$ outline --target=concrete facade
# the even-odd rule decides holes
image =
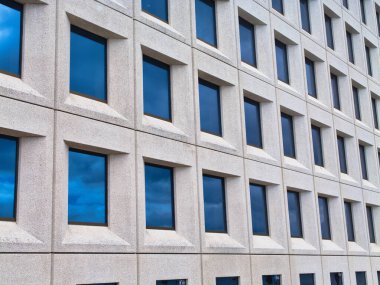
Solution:
[[[215,285],[215,277],[240,276],[240,285],[262,285],[262,275],[280,274],[284,285],[300,285],[299,273],[314,273],[316,285],[330,285],[330,272],[343,272],[345,285],[356,284],[355,271],[367,271],[367,285],[380,285],[377,274],[380,270],[380,173],[379,169],[380,131],[375,128],[370,98],[375,98],[380,111],[380,41],[375,13],[380,10],[380,0],[364,0],[367,24],[361,23],[359,0],[348,0],[350,9],[343,8],[341,0],[309,0],[312,34],[302,31],[299,0],[284,0],[285,16],[272,9],[270,0],[216,0],[218,50],[196,39],[194,0],[169,0],[169,24],[165,23],[141,11],[141,0],[20,0],[24,5],[24,23],[21,79],[0,73],[0,134],[20,137],[16,222],[0,221],[0,285],[70,285],[114,282],[120,285],[155,285],[156,280],[186,279],[188,285]],[[68,183],[68,147],[74,147],[108,155],[108,220],[108,227],[67,225]],[[69,90],[70,23],[108,39],[108,104],[71,94]],[[175,167],[176,231],[146,230],[145,223],[144,161]],[[172,123],[143,115],[142,55],[148,55],[171,65]],[[202,173],[219,175],[225,178],[228,234],[206,233],[204,227]],[[200,131],[198,77],[221,86],[223,138]],[[253,182],[266,184],[268,193],[269,236],[252,236],[249,184]],[[244,96],[261,102],[263,150],[246,145]],[[239,15],[256,25],[257,69],[241,62],[238,19]],[[304,238],[290,238],[286,189],[300,191]],[[294,116],[297,160],[283,156],[280,115],[282,111]],[[279,39],[288,45],[290,85],[277,81],[274,39]],[[321,240],[317,195],[329,197],[332,240]],[[321,126],[325,167],[314,166],[310,123]],[[307,95],[304,56],[315,61],[318,100]],[[356,241],[348,243],[343,204],[345,200],[352,201]],[[336,133],[346,137],[348,175],[340,173]],[[330,72],[338,75],[342,111],[334,110],[331,97]],[[323,14],[332,16],[335,50],[327,47]],[[351,83],[360,89],[362,121],[355,120]],[[370,243],[365,205],[373,206],[376,243]],[[361,178],[358,142],[366,146],[368,181]],[[345,30],[353,32],[356,65],[348,61]],[[364,48],[365,43],[371,47],[373,76],[368,76]]]

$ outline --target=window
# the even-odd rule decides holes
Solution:
[[[366,24],[366,20],[365,5],[364,0],[360,0],[360,4],[361,18],[363,23]]]
[[[345,212],[346,224],[348,241],[353,242],[355,241],[354,226],[352,212],[352,204],[349,202],[345,201],[344,204]]]
[[[22,34],[23,6],[15,1],[5,0],[0,0],[1,29],[2,31],[0,39],[0,71],[7,74],[19,77],[21,77],[21,63],[22,41]]]
[[[319,127],[315,126],[312,125],[312,136],[313,146],[314,160],[314,164],[322,167],[324,166],[323,151],[322,141],[321,130]]]
[[[240,17],[239,18],[239,24],[240,40],[241,60],[246,63],[255,67],[256,67],[256,57],[255,36],[255,32],[254,25],[253,25],[247,21]]]
[[[283,141],[283,147],[284,155],[289,157],[296,158],[295,145],[294,135],[293,124],[293,120],[292,116],[289,115],[281,112],[282,137]]]
[[[325,24],[326,34],[327,46],[332,49],[334,49],[334,44],[333,33],[332,18],[325,14],[324,16],[325,18]]]
[[[287,193],[288,203],[289,219],[291,236],[293,238],[302,238],[303,236],[301,212],[300,203],[300,194],[297,192],[292,191],[288,191]]]
[[[309,10],[309,0],[300,0],[300,7],[301,17],[302,29],[308,32],[309,33],[311,33],[310,17]]]
[[[353,86],[352,85],[353,99],[354,105],[355,117],[357,120],[361,120],[361,114],[360,105],[359,92],[357,87]]]
[[[356,285],[365,285],[367,284],[366,277],[366,272],[355,272],[356,278]]]
[[[380,271],[377,271],[377,274],[378,284],[380,284]]]
[[[341,272],[332,272],[334,273],[330,273],[330,277],[331,285],[343,285],[343,273]]]
[[[321,231],[322,239],[327,240],[331,240],[331,233],[330,226],[329,215],[328,198],[319,196],[318,199],[319,210],[320,220]]]
[[[263,285],[281,285],[281,275],[262,275]]]
[[[300,285],[314,285],[315,283],[315,279],[314,274],[308,273],[306,274],[300,274]]]
[[[118,283],[93,283],[91,284],[85,284],[88,285],[118,285]]]
[[[366,57],[367,67],[368,75],[373,76],[372,65],[371,56],[370,47],[366,45],[365,48]]]
[[[69,149],[69,165],[68,198],[68,222],[71,224],[107,225],[107,157],[108,156],[74,149]]]
[[[216,285],[239,285],[239,277],[217,277],[216,280]]]
[[[107,40],[101,37],[74,26],[71,26],[70,49],[70,92],[75,94],[84,96],[103,101],[107,101]]]
[[[220,97],[220,93],[219,86],[213,84],[209,82],[199,79],[199,88],[200,120],[201,131],[205,132],[219,136],[222,136],[221,111]]]
[[[340,110],[341,106],[340,105],[340,98],[339,91],[338,78],[335,74],[331,73],[330,75],[331,79],[331,84],[332,94],[333,104],[334,108]]]
[[[195,0],[196,18],[196,30],[197,38],[202,41],[215,47],[217,46],[216,22],[215,5],[215,0]]]
[[[374,209],[370,206],[366,206],[366,210],[368,226],[369,233],[370,243],[376,243],[375,233],[374,226],[373,217],[373,213],[372,209]]]
[[[7,220],[14,221],[16,218],[16,198],[17,182],[18,166],[17,168],[18,160],[18,140],[19,139],[5,136],[0,136],[0,220]]]
[[[206,232],[214,232],[227,233],[226,207],[225,200],[225,187],[224,178],[206,175],[203,175],[204,208],[205,224],[205,228]]]
[[[262,148],[262,139],[261,120],[260,107],[260,103],[244,97],[245,127],[246,125],[246,140],[247,144],[255,147]]]
[[[142,0],[142,10],[160,19],[165,22],[168,22],[168,0]]]
[[[308,94],[311,96],[316,98],[317,96],[316,79],[315,75],[315,71],[314,62],[311,60],[307,58],[305,58],[306,77],[307,81],[307,86]]]
[[[170,73],[170,66],[147,56],[143,56],[143,82],[144,114],[162,119],[164,120],[171,121],[171,108]]]
[[[277,72],[277,76],[278,80],[282,81],[289,84],[288,62],[287,53],[287,48],[286,44],[285,44],[280,41],[276,39],[275,41],[276,51],[276,58]]]
[[[348,0],[342,0],[342,2],[343,6],[347,9],[349,9],[348,2]]]
[[[272,8],[279,12],[279,13],[284,14],[283,0],[272,0]]]
[[[380,14],[378,10],[376,10],[376,14],[377,26],[378,36],[380,36]]]
[[[179,280],[168,280],[156,281],[156,285],[186,285],[187,283],[187,281],[183,279]]]
[[[251,210],[252,226],[252,230],[254,235],[259,235],[268,236],[269,234],[268,215],[267,210],[267,206],[266,187],[262,185],[254,184],[250,184],[250,192]]]
[[[145,192],[146,224],[146,228],[151,229],[162,229],[173,230],[175,229],[174,200],[174,193],[173,172],[173,168],[149,164],[145,164]]]
[[[352,34],[350,32],[346,31],[346,35],[347,45],[349,61],[353,64],[355,63],[354,51],[353,47],[353,43]]]
[[[373,115],[374,125],[376,129],[379,129],[378,112],[377,111],[377,102],[376,98],[372,97],[371,99]]]
[[[347,174],[348,172],[347,164],[346,159],[345,141],[344,137],[338,135],[337,138],[338,149],[339,157],[340,172]]]
[[[367,180],[368,180],[368,176],[367,167],[366,157],[365,146],[360,144],[359,145],[359,150],[361,166],[362,175],[362,179]]]

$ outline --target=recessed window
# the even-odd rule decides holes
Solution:
[[[378,10],[376,10],[376,14],[377,26],[378,36],[380,36],[380,14]]]
[[[263,275],[262,277],[263,285],[281,285],[281,275]]]
[[[343,6],[347,9],[349,9],[348,2],[348,0],[342,0],[342,2]]]
[[[366,276],[366,272],[355,272],[356,280],[356,285],[366,285],[367,283]]]
[[[365,5],[364,0],[361,0],[359,1],[360,3],[361,19],[364,24],[366,24],[367,23],[366,18]]]
[[[311,33],[310,17],[309,8],[309,0],[300,0],[300,5],[301,19],[302,29],[309,33]]]
[[[220,96],[220,88],[216,85],[201,79],[199,79],[199,93],[200,115],[200,119],[201,131],[219,136],[222,136],[221,109]]]
[[[72,224],[107,225],[107,156],[103,155],[74,149],[69,149],[69,156],[68,207],[68,222]]]
[[[353,64],[355,63],[355,58],[354,54],[353,41],[352,34],[350,32],[346,31],[346,35],[347,45],[349,61]]]
[[[0,46],[0,72],[19,77],[21,77],[22,32],[23,9],[22,5],[14,1],[6,0],[0,0],[1,29]]]
[[[344,203],[345,213],[346,227],[347,231],[347,235],[348,241],[353,242],[355,241],[354,225],[352,211],[352,205],[350,202],[346,201]]]
[[[366,153],[365,146],[360,144],[359,145],[359,150],[361,166],[362,175],[362,179],[367,180],[368,180],[368,175],[366,157]]]
[[[205,227],[206,232],[210,232],[227,233],[226,205],[225,200],[225,185],[224,178],[206,175],[203,175],[203,183],[204,205]]]
[[[174,193],[173,172],[173,168],[149,164],[145,164],[145,192],[146,224],[146,228],[151,229],[160,229],[175,230],[174,202]]]
[[[170,66],[166,64],[154,59],[147,56],[143,56],[143,82],[144,114],[168,121],[171,121],[171,109]]]
[[[277,76],[278,80],[279,80],[288,84],[289,84],[288,60],[287,49],[287,45],[282,42],[276,39],[275,41],[276,55]]]
[[[380,271],[377,271],[377,276],[378,284],[380,284]]]
[[[239,285],[239,277],[217,277],[216,280],[216,285]]]
[[[333,272],[331,273],[330,274],[330,279],[331,285],[343,285],[343,273],[341,272]]]
[[[319,127],[312,125],[312,134],[313,148],[314,160],[314,164],[323,167],[324,165],[323,150],[322,139],[321,130]]]
[[[315,279],[314,274],[310,273],[306,273],[304,274],[300,274],[300,285],[315,285]]]
[[[168,0],[142,0],[142,3],[141,3],[143,11],[152,15],[160,19],[165,22],[168,22]]]
[[[246,63],[255,67],[256,67],[256,57],[255,36],[255,30],[254,25],[253,25],[247,21],[240,17],[239,18],[239,26],[240,40],[241,60]]]
[[[252,100],[245,97],[244,100],[245,123],[246,129],[246,140],[247,144],[255,147],[262,148],[262,137],[261,122],[260,103]]]
[[[337,138],[338,149],[339,157],[340,172],[343,173],[347,174],[348,172],[346,157],[345,142],[345,141],[344,137],[338,135]]]
[[[283,0],[272,0],[272,8],[279,12],[279,13],[284,14],[284,11]]]
[[[332,49],[334,49],[334,44],[333,29],[331,16],[330,18],[326,13],[324,16],[325,20],[326,38],[327,42],[327,46]]]
[[[90,284],[77,284],[80,285],[118,285],[118,283],[92,283]]]
[[[322,239],[327,240],[331,240],[330,220],[329,219],[329,207],[328,198],[319,196],[318,199],[319,210],[320,222],[321,231]]]
[[[342,109],[341,108],[340,103],[339,84],[338,80],[338,76],[332,73],[330,74],[331,80],[331,85],[332,95],[333,107],[338,110]]]
[[[305,65],[306,73],[307,85],[308,95],[309,95],[315,98],[317,97],[316,78],[315,74],[315,70],[314,61],[310,60],[309,58],[305,58]]]
[[[367,65],[367,69],[368,75],[373,76],[372,64],[371,55],[370,47],[366,45],[365,47],[366,59]]]
[[[18,140],[19,139],[5,136],[0,136],[0,220],[9,220],[14,221],[16,218],[16,201],[17,179],[17,175],[18,171],[17,167],[18,161]]]
[[[353,99],[354,105],[355,117],[357,120],[361,120],[360,100],[359,96],[359,92],[357,87],[353,86],[352,85]]]
[[[300,194],[297,192],[293,191],[289,191],[287,192],[288,204],[289,220],[291,237],[294,238],[302,238],[303,236],[302,221],[301,215],[300,198]]]
[[[268,236],[269,234],[268,216],[267,209],[267,196],[266,187],[262,185],[254,184],[250,184],[250,192],[251,210],[252,226],[252,230],[254,235],[259,235]]]
[[[166,280],[156,281],[156,285],[185,285],[187,284],[187,280],[183,279],[179,279],[181,280]]]
[[[216,12],[215,5],[216,5],[214,0],[195,0],[196,18],[196,30],[197,38],[202,41],[215,47],[217,46],[216,20]]]
[[[374,127],[377,129],[379,129],[379,123],[377,107],[377,102],[376,98],[372,97],[371,100],[373,115]]]
[[[281,112],[282,137],[283,141],[283,147],[284,155],[288,157],[295,158],[296,158],[295,143],[294,136],[293,121],[293,117],[287,114]]]
[[[368,228],[369,233],[370,243],[376,243],[375,231],[373,219],[373,207],[369,206],[366,206],[366,212],[367,216]]]

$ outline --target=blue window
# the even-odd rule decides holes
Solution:
[[[365,5],[364,0],[360,0],[359,3],[360,1],[361,18],[363,23],[366,24],[366,20]]]
[[[239,285],[239,277],[217,277],[216,280],[216,285]]]
[[[331,87],[332,91],[333,107],[338,110],[340,110],[341,106],[340,105],[340,99],[339,88],[338,77],[334,74],[332,73],[330,74],[331,78]]]
[[[302,226],[301,209],[300,204],[300,194],[297,192],[291,191],[287,191],[288,205],[289,217],[290,229],[291,237],[294,238],[301,238],[303,237]]]
[[[256,67],[256,57],[255,36],[255,32],[254,25],[253,25],[247,21],[240,17],[239,18],[239,24],[240,42],[241,56],[241,60],[246,63]]]
[[[349,8],[348,4],[348,0],[342,0],[343,7],[344,6],[347,10]]]
[[[203,41],[217,48],[217,36],[216,27],[215,0],[195,0],[196,18],[196,34],[198,39]]]
[[[374,224],[373,219],[373,213],[372,209],[374,209],[370,206],[366,206],[366,210],[368,226],[369,233],[370,243],[376,243],[375,232]]]
[[[315,126],[312,125],[312,134],[313,148],[314,160],[314,164],[322,167],[324,166],[323,149],[322,141],[321,130],[319,127]]]
[[[377,109],[377,101],[376,99],[372,97],[371,99],[373,115],[374,125],[376,129],[379,129],[378,112]]]
[[[371,57],[370,46],[369,48],[366,44],[365,48],[366,56],[367,67],[368,75],[373,76],[372,65]]]
[[[346,157],[345,143],[345,139],[342,137],[338,135],[337,138],[338,149],[339,157],[340,172],[347,174],[348,172]]]
[[[269,234],[268,215],[267,210],[267,206],[266,187],[262,185],[254,184],[250,184],[250,192],[251,210],[252,226],[252,230],[254,235],[259,235],[268,236]]]
[[[221,109],[220,98],[220,93],[219,86],[213,84],[209,82],[199,79],[199,89],[200,119],[201,131],[205,132],[219,136],[222,136]]]
[[[309,0],[300,0],[300,5],[301,19],[302,29],[308,32],[309,33],[311,33],[310,17],[309,8]]]
[[[184,279],[180,279],[182,280],[166,280],[156,281],[156,285],[186,285],[187,283],[188,282]]]
[[[352,204],[349,202],[345,201],[344,203],[345,213],[346,224],[347,234],[348,241],[353,242],[355,241],[354,225],[352,213]]]
[[[355,117],[357,120],[361,120],[361,114],[360,105],[359,92],[357,87],[353,86],[352,85],[353,99],[354,105]]]
[[[284,14],[284,11],[283,0],[272,0],[272,8],[279,12],[279,13]]]
[[[171,108],[170,73],[170,66],[147,56],[143,56],[143,86],[144,108],[144,114],[165,120],[171,121]]]
[[[367,168],[366,155],[365,146],[360,144],[359,146],[359,150],[361,166],[362,175],[362,179],[367,180],[368,180],[368,173]]]
[[[287,48],[286,44],[285,44],[280,41],[276,39],[275,41],[276,51],[276,56],[277,76],[278,80],[282,81],[289,84],[288,62],[287,53]]]
[[[365,285],[367,284],[366,277],[366,272],[355,272],[356,278],[356,285]]]
[[[307,81],[307,86],[308,94],[311,96],[316,98],[317,96],[316,80],[315,73],[315,69],[314,62],[311,60],[307,58],[305,58],[306,77]]]
[[[327,46],[332,49],[334,49],[334,42],[333,31],[332,20],[329,16],[325,14],[324,19],[325,17],[325,24],[326,34]]]
[[[343,285],[343,273],[341,272],[333,272],[331,273],[330,274],[330,279],[331,285]]]
[[[300,285],[314,285],[315,283],[315,279],[314,274],[308,273],[304,274],[300,274]]]
[[[155,229],[163,229],[174,230],[175,226],[174,207],[174,195],[173,172],[173,168],[149,164],[145,164],[145,190],[146,224],[146,228]]]
[[[353,47],[353,43],[352,34],[350,32],[346,31],[347,46],[348,52],[349,61],[353,64],[355,63],[354,51]]]
[[[21,76],[21,62],[22,40],[22,30],[23,10],[23,6],[15,1],[5,0],[0,0],[0,24],[1,28],[0,47],[0,72],[19,77]]]
[[[281,113],[282,134],[284,155],[289,157],[296,158],[295,143],[294,136],[293,123],[293,117],[284,113]]]
[[[17,175],[18,169],[17,170],[18,159],[18,139],[4,136],[0,136],[0,220],[9,220],[14,221],[16,218],[16,201],[17,179]]]
[[[281,285],[281,275],[263,275],[262,277],[263,285]]]
[[[93,283],[91,284],[85,284],[88,285],[119,285],[116,283]]]
[[[260,103],[259,103],[247,98],[244,98],[245,125],[246,127],[246,140],[247,144],[255,147],[262,148],[262,137],[261,122]]]
[[[107,101],[107,40],[101,37],[74,26],[71,26],[70,49],[70,91],[72,93],[92,98],[98,100],[103,101]]]
[[[320,220],[321,231],[322,239],[327,240],[331,240],[330,222],[329,218],[329,214],[328,199],[325,197],[318,197],[319,212]]]
[[[160,19],[165,22],[168,22],[168,0],[142,0],[142,10]]]
[[[226,207],[225,200],[225,191],[224,178],[206,175],[203,175],[203,183],[204,205],[205,227],[206,232],[214,232],[227,233]]]
[[[68,222],[71,224],[90,224],[107,225],[107,157],[103,155],[71,149],[69,151],[69,161],[68,206]]]

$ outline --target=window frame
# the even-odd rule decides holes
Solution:
[[[305,71],[306,75],[307,91],[308,95],[316,99],[318,99],[318,93],[316,81],[315,62],[307,57],[305,57]],[[308,81],[309,76],[307,75],[311,75],[312,77],[312,84],[311,89],[314,90],[315,90],[315,94],[312,94],[312,92],[310,92],[309,79]],[[312,73],[308,73],[308,70],[312,71],[310,72]],[[307,68],[309,65],[309,69]]]
[[[268,199],[267,186],[255,183],[249,183],[250,197],[251,204],[250,206],[251,214],[252,234],[252,235],[257,236],[268,236],[268,238],[271,234],[271,230],[270,227],[269,218],[268,203]],[[265,218],[266,226],[266,233],[258,233],[254,231],[254,226],[253,212],[252,203],[251,186],[261,187],[260,188],[261,190],[262,188],[265,195],[264,197],[265,207],[265,214],[266,220]]]
[[[359,143],[359,154],[360,158],[361,174],[362,174],[361,177],[363,180],[369,180],[368,172],[368,168],[366,154],[366,147],[362,144]]]
[[[281,112],[281,123],[283,117],[287,117],[286,118],[291,120],[291,124],[292,140],[292,149],[294,153],[294,155],[287,155],[285,152],[285,146],[283,128],[284,130],[282,123],[281,124],[282,133],[283,149],[283,155],[290,158],[297,159],[296,141],[294,129],[294,123],[293,116],[283,112]]]
[[[333,27],[333,22],[331,17],[325,13],[324,14],[325,29],[326,43],[327,47],[328,47],[333,50],[335,50],[334,34]]]
[[[371,48],[367,45],[365,45],[366,65],[367,63],[367,72],[369,76],[373,77],[372,59],[371,54]]]
[[[301,198],[301,193],[296,191],[291,190],[287,190],[287,195],[288,215],[289,225],[290,237],[293,238],[299,238],[303,239],[304,238],[303,219],[302,215]],[[299,213],[299,217],[297,219],[297,225],[299,226],[299,230],[300,234],[298,235],[294,235],[292,232],[292,225],[290,220],[289,201],[289,193],[295,193],[297,197],[297,208]]]
[[[311,24],[310,17],[310,9],[309,0],[300,0],[300,5],[301,23],[301,28],[305,31],[310,34],[312,34]],[[306,5],[305,9],[302,9],[302,5]],[[301,12],[303,11],[307,11],[306,15]],[[306,22],[305,24],[304,17],[306,17]]]
[[[148,11],[143,8],[143,2],[146,0],[141,0],[141,11],[142,11],[147,14],[159,20],[165,22],[163,23],[169,24],[170,18],[170,14],[169,3],[168,1],[170,0],[164,0],[166,1],[167,15],[167,19],[164,19]]]
[[[339,79],[338,75],[334,74],[335,73],[330,72],[330,81],[332,100],[334,110],[335,109],[341,111],[341,104],[339,88]],[[336,81],[336,90],[335,89],[333,83],[333,81]],[[336,91],[336,95],[335,92],[335,90]]]
[[[352,33],[347,30],[346,31],[346,36],[347,48],[348,58],[350,63],[355,64],[355,56],[354,49],[353,38]]]
[[[354,85],[352,85],[352,92],[353,96],[354,110],[355,119],[360,121],[362,120],[361,111],[360,97],[359,93],[359,89]]]
[[[368,227],[369,239],[370,243],[372,243],[376,244],[376,238],[375,225],[373,217],[373,208],[375,207],[368,205],[366,205],[366,212]]]
[[[289,85],[290,85],[290,79],[289,66],[288,49],[288,45],[277,39],[275,39],[275,54],[277,74],[276,73],[277,80]],[[279,69],[280,71],[279,65],[279,61],[277,57],[277,49],[281,49],[283,54],[282,56],[284,60],[285,68],[284,67],[285,75],[285,80],[280,79],[281,76],[279,74]]]
[[[257,57],[256,38],[256,32],[255,25],[245,19],[240,16],[238,18],[239,31],[240,49],[240,58],[242,62],[251,66],[257,68]],[[250,63],[242,59],[242,50],[241,37],[240,26],[243,26],[251,31],[251,35],[253,40],[253,46],[249,48],[252,48],[253,56],[253,63]]]
[[[315,285],[315,274],[313,273],[300,273],[299,276],[299,281],[300,279],[299,284],[302,285],[303,285],[302,280],[302,276],[312,276],[313,281],[313,285]]]
[[[263,140],[262,121],[261,103],[244,96],[244,112],[245,122],[246,140],[246,144],[253,147],[263,149]],[[258,145],[248,143],[248,138],[247,118],[247,113],[245,109],[245,103],[257,106],[258,110],[259,128],[259,134],[260,136],[259,141],[260,141]]]
[[[348,168],[347,159],[346,150],[345,141],[345,137],[341,136],[338,133],[337,135],[337,139],[338,151],[339,165],[339,169],[341,173],[348,174]],[[340,152],[339,141],[343,142],[342,143],[343,151],[344,158],[343,156],[344,161],[345,171],[342,171],[342,161],[341,163],[342,157],[340,156]]]
[[[365,9],[365,5],[364,0],[359,0],[360,10],[361,18],[361,22],[366,25],[367,25],[367,17]]]
[[[335,275],[339,276],[339,284],[336,285],[343,285],[344,283],[344,281],[343,272],[330,272],[330,285],[332,285],[332,279]]]
[[[329,198],[325,196],[322,196],[318,195],[318,205],[320,221],[321,239],[324,240],[332,240],[331,222],[330,211],[330,207]],[[322,214],[327,214],[327,222],[328,232],[327,236],[329,237],[325,237],[324,232],[323,234],[321,215],[321,201],[323,201],[326,211],[326,212]]]
[[[363,285],[367,285],[368,281],[367,283],[368,279],[367,281],[367,272],[365,271],[356,271],[355,274],[356,285],[361,285],[363,284],[359,284],[358,279],[359,277],[360,279],[359,274],[364,274],[364,276],[365,284]]]
[[[372,110],[373,114],[374,128],[378,130],[379,130],[380,126],[379,122],[377,106],[377,99],[372,96],[371,99]]]
[[[277,0],[279,4],[280,5],[279,10],[273,6],[276,6],[274,5],[274,1],[277,1],[275,0],[271,0],[271,8],[278,12],[279,13],[283,15],[285,14],[284,7],[284,5],[283,0]],[[277,3],[276,4],[277,6]]]
[[[352,202],[348,201],[344,201],[344,210],[346,227],[347,241],[350,242],[356,242],[355,225],[354,219],[352,213]],[[352,228],[352,233],[349,232],[349,228]],[[348,226],[349,222],[351,224],[350,227]],[[352,236],[352,237],[349,236],[353,235]]]
[[[217,5],[216,1],[218,0],[195,0],[195,7],[194,11],[195,15],[195,33],[196,39],[208,45],[217,49],[218,49],[219,44],[218,37],[218,28],[217,9]],[[205,2],[212,2],[214,6],[213,12],[215,20],[214,27],[213,26],[215,35],[214,39],[214,43],[210,43],[205,40],[198,37],[197,26],[197,3],[198,1]]]
[[[312,124],[311,127],[312,136],[313,154],[314,165],[321,166],[319,167],[324,167],[324,158],[323,145],[322,130],[321,128],[317,126]],[[320,149],[318,146],[318,152],[320,152],[321,162],[319,165],[316,161],[317,160],[316,157],[318,153],[316,153],[316,147],[314,143],[314,140],[317,139],[320,146]],[[316,130],[318,134],[318,138],[314,138],[314,130]]]
[[[220,284],[218,282],[218,280],[229,279],[227,280],[237,281],[236,285],[239,285],[240,281],[240,280],[239,276],[226,276],[222,277],[216,277],[215,279],[216,285]]]

